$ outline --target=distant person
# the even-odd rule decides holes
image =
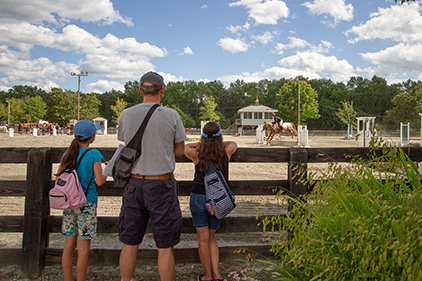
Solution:
[[[205,173],[208,171],[210,162],[217,170],[221,171],[226,181],[228,181],[228,162],[237,149],[237,143],[230,141],[223,142],[222,132],[219,126],[216,122],[209,122],[204,126],[202,136],[199,143],[192,143],[186,144],[184,152],[185,156],[194,162],[195,166],[194,182],[190,195],[190,208],[192,216],[193,224],[197,231],[199,256],[205,273],[198,276],[198,281],[213,280],[223,281],[219,271],[219,251],[215,236],[216,231],[220,228],[221,221],[214,216],[209,214],[205,206],[206,200],[206,196],[204,182]]]
[[[272,124],[276,124],[278,128],[279,131],[281,128],[281,124],[279,124],[283,122],[283,120],[274,113],[272,114],[273,120]]]
[[[80,182],[86,194],[87,202],[82,208],[63,210],[62,233],[65,237],[65,244],[62,255],[62,267],[66,281],[85,281],[87,273],[88,261],[91,239],[96,236],[97,224],[97,207],[98,197],[96,185],[101,186],[106,181],[107,176],[102,175],[102,170],[101,161],[103,157],[99,151],[95,149],[90,149],[83,158],[76,170]],[[74,134],[75,138],[71,142],[70,146],[63,156],[56,175],[57,177],[69,168],[74,168],[81,155],[88,149],[90,144],[95,141],[95,125],[89,120],[82,120],[77,122],[74,128]],[[73,253],[76,247],[78,247],[77,270],[77,279],[74,279],[72,267],[73,265]]]
[[[119,239],[123,244],[119,262],[122,281],[131,281],[136,267],[138,248],[143,239],[149,221],[150,219],[156,245],[158,249],[158,270],[161,280],[174,280],[175,272],[175,265],[173,247],[180,242],[182,223],[181,211],[178,198],[178,184],[174,177],[173,172],[175,168],[175,156],[183,156],[184,142],[187,137],[179,114],[171,108],[160,106],[153,113],[146,127],[142,141],[142,153],[133,166],[131,176],[123,194],[121,211],[118,223]],[[165,85],[163,77],[154,72],[148,72],[140,78],[140,92],[144,98],[143,102],[124,110],[120,116],[118,130],[118,139],[126,144],[130,141],[137,131],[150,108],[155,104],[159,104],[163,97]]]

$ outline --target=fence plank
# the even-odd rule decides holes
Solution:
[[[1,181],[0,182],[0,196],[25,196],[25,192],[26,182],[25,180],[3,180]]]
[[[228,233],[251,232],[262,232],[262,226],[258,225],[266,216],[265,215],[240,217],[233,217],[229,215],[221,222],[221,226],[218,232],[221,233]],[[118,233],[116,225],[117,225],[118,217],[114,217],[100,216],[98,218],[97,233]],[[61,230],[62,216],[49,216],[47,224],[47,233],[59,233]],[[196,233],[196,231],[192,224],[192,220],[189,216],[182,219],[182,233]],[[152,228],[148,224],[147,233],[152,233]],[[282,210],[279,214],[283,215]],[[18,229],[19,225],[15,228]],[[0,221],[1,223],[1,216]]]
[[[220,262],[228,262],[238,259],[242,259],[246,260],[248,254],[256,255],[262,258],[272,258],[275,256],[269,251],[272,245],[252,245],[248,246],[235,246],[219,247],[220,258]],[[102,266],[117,266],[119,263],[119,259],[121,250],[103,249],[90,249],[89,265]],[[197,248],[175,248],[174,251],[175,261],[177,264],[190,263],[200,263]],[[137,266],[146,265],[153,266],[157,264],[157,249],[138,249]],[[54,249],[50,248],[46,250],[45,266],[57,266],[61,265],[61,259],[62,249]],[[77,253],[74,253],[74,263],[76,263]]]
[[[28,151],[27,168],[27,181],[25,199],[25,213],[24,226],[22,246],[21,278],[37,278],[42,272],[44,265],[44,257],[48,234],[46,230],[47,222],[47,216],[49,211],[48,200],[48,183],[51,176],[51,165],[50,161],[51,149],[47,148],[39,148]]]
[[[286,178],[286,180],[249,180],[229,181],[228,183],[235,195],[272,195],[276,194],[278,190],[282,189],[289,190],[289,182]],[[105,184],[98,188],[98,196],[122,196],[123,192],[123,189],[115,189],[113,181],[106,181]],[[179,187],[179,196],[189,196],[193,184],[192,180],[182,180],[178,181]],[[54,182],[52,179],[50,182],[50,186],[52,186]]]
[[[0,232],[23,232],[23,228],[24,216],[0,216]]]
[[[21,263],[22,250],[19,248],[4,248],[0,249],[0,266],[12,265],[16,265]]]

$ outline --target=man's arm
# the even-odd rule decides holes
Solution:
[[[184,155],[184,151],[185,143],[183,140],[182,142],[176,143],[174,145],[174,153],[176,157],[180,157]]]

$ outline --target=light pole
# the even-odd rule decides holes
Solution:
[[[10,124],[10,101],[8,100],[5,101],[8,103],[8,122],[7,123],[9,127]]]
[[[302,80],[296,79],[298,80],[291,79],[289,80],[298,82],[298,128],[300,124],[300,114],[301,110],[300,103],[300,84],[301,82],[305,82],[307,80]]]
[[[77,118],[78,122],[80,118],[80,86],[81,76],[87,76],[88,74],[88,72],[85,72],[83,71],[79,73],[77,73],[69,71],[69,74],[72,76],[77,76],[78,78],[78,97],[77,114]]]

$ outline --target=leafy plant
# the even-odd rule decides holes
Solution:
[[[279,258],[278,262],[265,261],[268,264],[272,264],[280,274],[272,280],[422,280],[422,187],[417,167],[401,149],[394,147],[378,149],[374,146],[367,158],[354,160],[350,165],[331,164],[329,171],[322,175],[308,198],[291,199],[295,204],[294,209],[285,216],[278,216],[265,219],[264,224],[272,223],[291,234],[286,236],[282,231],[273,244],[272,250]]]

